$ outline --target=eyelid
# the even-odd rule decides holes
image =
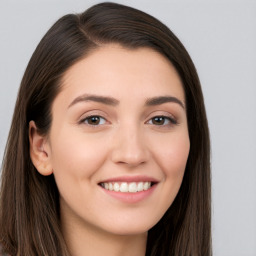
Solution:
[[[106,119],[108,118],[108,116],[106,112],[100,109],[96,108],[81,108],[80,113],[77,117],[78,120],[84,119],[84,118],[92,116],[98,116],[102,117]]]

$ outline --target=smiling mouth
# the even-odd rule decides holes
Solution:
[[[155,183],[148,181],[146,182],[105,182],[99,183],[100,186],[107,190],[116,192],[129,193],[133,193],[145,191],[149,190]]]

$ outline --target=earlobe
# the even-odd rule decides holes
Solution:
[[[39,173],[45,176],[53,174],[52,173],[52,167],[50,159],[50,148],[46,136],[40,135],[34,121],[30,121],[29,126],[29,132],[30,152],[30,157],[33,163],[33,164]]]

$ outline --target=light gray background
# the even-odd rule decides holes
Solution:
[[[168,25],[184,44],[194,61],[201,79],[206,105],[211,133],[212,149],[213,214],[213,238],[214,256],[256,256],[256,99],[256,0],[252,1],[247,0],[233,1],[222,0],[218,1],[210,0],[193,1],[185,0],[147,0],[127,1],[121,0],[117,2],[141,9],[153,15]],[[72,0],[10,0],[6,1],[0,0],[0,160],[2,158],[19,84],[28,61],[40,39],[49,28],[60,16],[72,12],[79,12],[100,1]]]

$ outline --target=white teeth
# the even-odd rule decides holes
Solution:
[[[135,193],[136,191],[137,193],[137,186],[135,182],[133,182],[129,184],[129,192]]]
[[[119,184],[118,183],[114,183],[114,187],[113,185],[114,189],[114,191],[118,192],[120,187],[119,188]]]
[[[143,191],[143,182],[139,182],[138,185],[137,190],[138,188],[139,193],[141,191]]]
[[[113,184],[112,183],[108,183],[108,187],[109,185],[108,189],[111,191],[113,191],[114,187],[113,189]]]
[[[127,192],[134,193],[143,191],[148,190],[151,186],[151,182],[133,182],[129,183],[125,182],[110,182],[106,183],[101,183],[101,186],[107,190],[118,192]]]
[[[128,192],[128,184],[126,182],[122,182],[120,186],[120,191],[123,192]]]
[[[145,182],[143,185],[143,189],[146,190],[148,190],[149,186],[150,188],[150,183],[149,182]]]

